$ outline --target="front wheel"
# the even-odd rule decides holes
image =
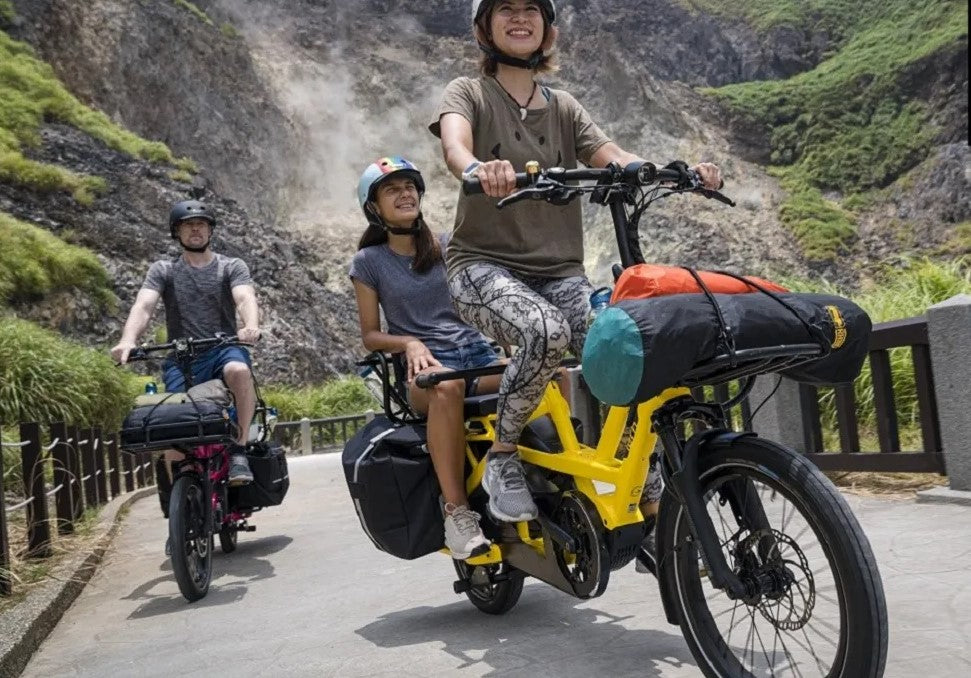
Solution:
[[[185,475],[178,478],[173,485],[170,502],[169,519],[169,530],[172,547],[171,559],[176,580],[183,596],[190,602],[203,598],[208,591],[211,579],[212,565],[213,535],[206,529],[205,506],[206,498],[202,487],[197,478],[189,475]]]
[[[718,444],[701,455],[699,469],[704,500],[730,568],[750,589],[746,598],[735,600],[711,585],[706,564],[691,535],[685,510],[667,493],[662,504],[658,538],[668,542],[658,550],[671,558],[662,573],[662,582],[678,610],[682,632],[704,675],[714,678],[776,676],[842,678],[878,678],[883,675],[887,655],[888,629],[886,604],[881,579],[868,541],[846,502],[829,480],[810,462],[797,453],[768,441],[748,437]]]
[[[472,566],[461,560],[453,560],[456,571],[460,579],[472,585],[465,593],[476,608],[485,613],[495,615],[502,615],[512,609],[518,601],[523,590],[524,578],[523,573],[511,568],[505,561],[498,565],[480,566]]]
[[[227,523],[221,527],[219,534],[219,539],[222,552],[226,554],[234,552],[237,548],[238,534],[238,530],[235,524]]]

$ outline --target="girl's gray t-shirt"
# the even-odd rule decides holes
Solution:
[[[422,341],[433,353],[486,340],[482,334],[462,322],[454,309],[446,280],[445,263],[440,261],[422,275],[411,268],[413,257],[394,253],[386,243],[360,249],[352,259],[349,274],[351,278],[359,280],[376,291],[389,334],[412,336]]]

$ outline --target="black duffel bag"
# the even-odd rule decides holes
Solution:
[[[818,344],[826,353],[824,357],[783,370],[783,374],[797,380],[820,384],[834,384],[852,381],[859,373],[866,357],[871,325],[869,317],[859,306],[844,298],[832,295],[787,293],[770,295],[759,292],[744,294],[682,294],[621,301],[600,312],[588,333],[583,352],[583,376],[595,397],[610,405],[628,405],[645,401],[676,385],[693,367],[730,352],[725,327],[735,350],[765,348],[797,344]]]
[[[419,426],[395,426],[386,417],[378,416],[357,432],[345,445],[342,458],[348,488],[363,529],[379,549],[402,559],[413,559],[441,549],[444,545],[444,522],[439,499],[440,493],[431,458],[425,446],[425,429]]]
[[[246,485],[230,488],[230,505],[236,508],[258,508],[281,505],[287,493],[290,485],[287,461],[283,447],[275,442],[261,442],[248,445],[246,454],[249,466],[254,477],[253,482]]]
[[[164,402],[136,407],[125,418],[120,433],[122,448],[131,448],[136,451],[164,449],[172,442],[184,442],[188,444],[204,444],[210,442],[221,442],[235,437],[237,428],[224,405],[210,400],[197,399],[186,402]]]

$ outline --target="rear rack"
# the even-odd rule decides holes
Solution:
[[[732,354],[722,354],[695,366],[679,380],[677,385],[691,387],[710,385],[716,385],[730,381],[772,372],[776,372],[823,357],[826,353],[819,344],[793,344],[762,348],[737,350]]]

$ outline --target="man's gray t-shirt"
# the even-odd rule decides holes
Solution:
[[[353,257],[349,273],[351,278],[359,280],[376,291],[390,334],[415,337],[424,343],[432,353],[486,340],[482,334],[462,322],[455,312],[447,286],[444,261],[437,262],[429,271],[421,274],[411,269],[413,257],[394,253],[385,242],[359,250]]]
[[[160,292],[165,306],[167,331],[169,340],[180,338],[206,338],[221,332],[232,336],[237,333],[236,306],[231,289],[240,285],[249,285],[253,282],[246,264],[240,259],[214,254],[214,258],[208,265],[198,268],[192,266],[181,256],[176,259],[156,261],[149,269],[142,288]]]

